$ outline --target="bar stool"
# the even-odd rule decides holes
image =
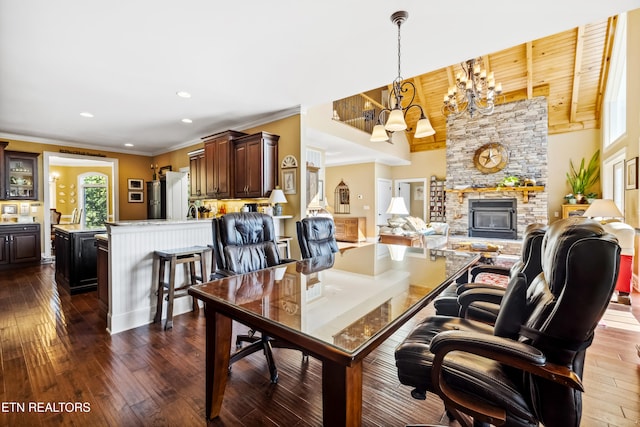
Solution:
[[[197,284],[197,281],[204,282],[207,280],[207,275],[205,253],[211,251],[211,248],[206,246],[193,246],[189,247],[154,251],[154,255],[159,261],[158,283],[157,296],[157,311],[154,319],[154,323],[161,321],[165,287],[167,290],[167,315],[164,330],[172,328],[173,303],[175,298],[188,296],[187,289],[191,286]],[[189,274],[185,284],[176,288],[175,281],[176,265],[188,263]],[[169,273],[168,282],[165,282],[165,269],[167,261],[169,264]],[[197,301],[194,297],[192,310],[195,312],[199,310]],[[196,274],[195,262],[200,262],[200,275]]]

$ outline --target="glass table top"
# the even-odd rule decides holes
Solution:
[[[439,249],[417,248],[395,245],[373,244],[344,250],[331,256],[313,258],[255,272],[214,281],[192,287],[191,293],[204,300],[211,300],[255,316],[266,322],[272,322],[297,334],[305,335],[347,353],[354,352],[409,311],[420,309],[431,300],[434,289],[449,282],[478,258],[478,254]]]

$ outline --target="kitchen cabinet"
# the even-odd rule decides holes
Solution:
[[[208,136],[204,138],[205,175],[205,188],[206,196],[218,199],[231,198],[233,189],[232,185],[233,181],[234,164],[232,160],[232,139],[246,135],[246,133],[229,130],[223,132]]]
[[[337,241],[358,242],[366,240],[366,217],[344,217],[334,216],[335,232],[335,237]]]
[[[234,186],[234,192],[233,197],[240,198],[258,198],[267,197],[278,182],[278,144],[279,136],[265,132],[260,132],[255,134],[243,136],[233,140]]]
[[[86,228],[78,224],[55,226],[55,236],[56,258],[55,263],[56,271],[55,276],[56,282],[72,294],[94,290],[97,288],[97,248],[95,234],[104,233],[106,229],[94,229]]]
[[[37,159],[40,153],[30,153],[5,150],[4,153],[5,176],[0,178],[4,180],[4,199],[9,200],[38,200],[38,166]]]
[[[0,164],[1,170],[4,170],[5,159],[5,155],[4,153],[5,149],[8,144],[8,142],[4,141],[0,141]],[[0,175],[0,200],[2,200],[6,197],[5,184],[5,178],[1,172]]]
[[[0,225],[0,267],[4,269],[16,266],[39,263],[41,258],[41,249],[40,224],[36,223],[30,223],[28,224],[22,224]]]
[[[109,266],[108,262],[109,256],[109,250],[108,235],[100,233],[95,236],[97,244],[96,270],[97,272],[97,290],[99,308],[106,321],[106,317],[109,311]]]
[[[206,188],[206,165],[204,148],[190,153],[189,159],[189,181],[190,187],[189,192],[191,197],[200,197],[205,196]]]

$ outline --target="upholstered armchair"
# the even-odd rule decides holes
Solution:
[[[545,225],[535,223],[527,226],[523,236],[521,258],[510,268],[492,265],[479,265],[472,268],[469,277],[464,277],[444,290],[434,301],[434,306],[436,310],[436,314],[443,315],[467,317],[493,324],[496,319],[501,301],[505,291],[504,287],[497,285],[476,282],[477,277],[482,273],[496,274],[512,278],[519,273],[523,273],[528,284],[542,271],[541,260],[541,248],[546,229]]]
[[[511,279],[494,327],[472,320],[442,316],[432,316],[423,320],[396,349],[396,364],[401,383],[415,388],[411,395],[423,399],[427,390],[441,397],[448,412],[464,426],[504,425],[513,426],[579,426],[581,417],[582,375],[586,351],[591,343],[595,329],[609,303],[617,279],[621,249],[614,236],[605,232],[600,224],[585,218],[574,217],[554,222],[545,234],[542,250],[542,272],[528,286],[522,273]]]
[[[302,258],[310,258],[318,256],[329,255],[338,252],[339,250],[335,237],[335,225],[332,218],[324,217],[308,217],[296,222],[297,236],[301,252]]]

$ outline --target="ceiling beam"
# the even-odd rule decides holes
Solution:
[[[597,95],[595,110],[596,108],[595,117],[599,119],[601,115],[603,99],[606,88],[611,60],[617,23],[617,16],[613,16],[608,19],[604,45],[604,49]]]
[[[532,42],[526,42],[526,79],[527,99],[532,99],[533,95],[533,65],[532,46]]]
[[[576,29],[576,44],[574,60],[573,81],[571,92],[571,103],[569,119],[570,123],[576,121],[576,115],[579,99],[579,91],[582,68],[582,61],[584,50],[584,34],[585,30],[584,26],[581,26]]]

